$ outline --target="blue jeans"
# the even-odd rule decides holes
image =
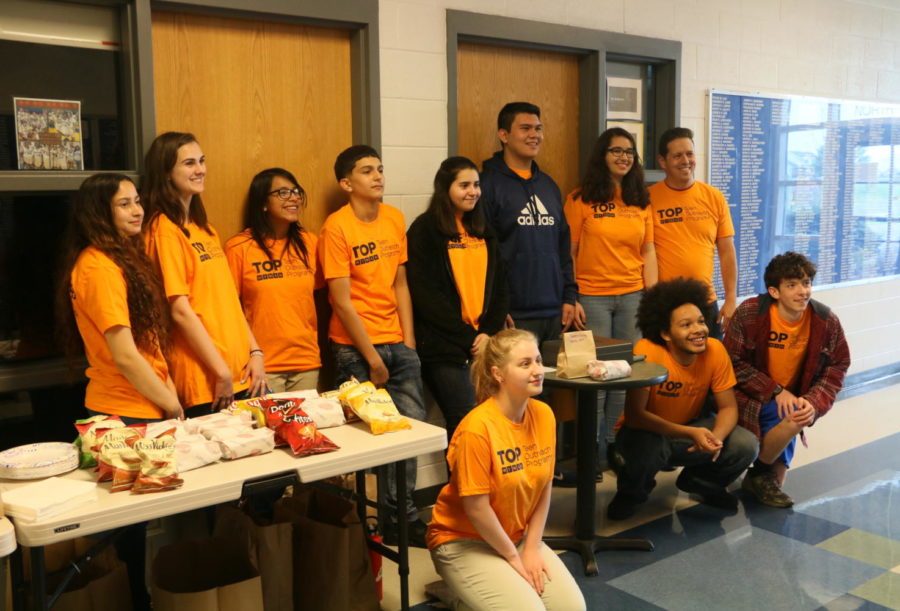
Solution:
[[[417,353],[402,343],[374,345],[375,349],[383,361],[389,373],[389,378],[385,387],[401,414],[417,420],[424,420],[426,415],[423,392],[420,361]],[[335,380],[338,386],[352,376],[361,382],[369,380],[369,365],[354,346],[331,342],[336,363]],[[417,511],[412,500],[412,493],[416,487],[417,459],[406,460],[407,514],[411,520],[417,518]],[[396,507],[397,491],[393,463],[387,467],[386,498],[388,505]]]
[[[618,475],[617,484],[618,493],[635,502],[644,502],[655,485],[655,475],[664,467],[686,466],[684,471],[692,478],[702,480],[718,486],[725,487],[735,480],[756,458],[758,450],[758,441],[755,435],[738,425],[725,440],[721,453],[715,462],[711,462],[711,455],[697,451],[687,451],[694,443],[689,439],[671,437],[622,425],[616,437],[616,448],[623,455],[625,463]],[[690,422],[688,426],[704,427],[713,430],[715,418],[704,418]]]
[[[471,380],[469,365],[443,362],[422,363],[422,370],[423,378],[434,398],[444,417],[449,442],[460,422],[476,404],[475,390]]]
[[[641,337],[635,325],[636,312],[644,291],[641,290],[621,295],[598,296],[588,295],[579,295],[579,301],[584,309],[588,328],[597,336],[612,338],[635,342]],[[615,426],[624,409],[626,390],[598,391],[598,463],[602,468],[606,462],[606,445],[615,441]]]

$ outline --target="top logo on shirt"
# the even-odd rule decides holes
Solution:
[[[593,218],[602,218],[606,217],[615,218],[616,203],[612,202],[607,203],[596,203],[591,205],[593,212]]]
[[[517,218],[518,224],[524,226],[532,226],[536,225],[543,226],[551,226],[555,225],[555,219],[548,211],[538,196],[534,195],[522,210]]]
[[[684,222],[683,213],[684,211],[682,207],[673,207],[657,210],[656,212],[658,215],[660,224],[664,224],[676,222]]]
[[[373,240],[369,242],[353,246],[352,247],[354,265],[358,266],[378,260],[380,256],[376,253],[377,245]]]

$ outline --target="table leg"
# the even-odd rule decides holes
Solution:
[[[44,550],[42,546],[30,548],[29,553],[30,557],[31,573],[32,608],[42,610],[49,609],[48,602],[46,595],[46,576]]]
[[[12,604],[14,611],[25,611],[25,587],[23,561],[23,552],[21,546],[17,546],[10,559],[10,565]]]
[[[652,551],[654,545],[647,539],[632,539],[596,536],[595,523],[596,507],[597,433],[597,391],[586,391],[578,390],[577,395],[577,475],[575,529],[575,536],[545,537],[544,541],[550,548],[574,551],[580,554],[584,563],[586,576],[596,576],[599,572],[596,564],[595,551],[616,549]]]
[[[401,611],[409,611],[409,587],[408,580],[409,572],[408,517],[406,513],[407,492],[406,479],[406,461],[402,460],[395,463],[395,471],[397,495],[396,502],[396,514],[398,529],[398,550],[399,556],[398,569],[401,591]]]

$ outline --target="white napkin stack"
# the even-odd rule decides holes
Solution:
[[[96,500],[96,483],[57,477],[52,477],[45,480],[21,486],[4,492],[3,498],[6,514],[14,517],[17,521],[32,522],[49,518],[90,502]]]

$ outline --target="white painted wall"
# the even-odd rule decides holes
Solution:
[[[446,8],[683,41],[682,124],[695,130],[698,153],[698,179],[705,180],[705,152],[707,148],[707,93],[711,87],[900,103],[900,0],[606,0],[380,0],[381,87],[383,154],[388,174],[387,200],[403,210],[409,223],[426,207],[435,170],[447,154]],[[818,292],[816,297],[834,307],[845,326],[853,358],[851,374],[900,361],[900,278]],[[553,138],[552,124],[546,137]]]

